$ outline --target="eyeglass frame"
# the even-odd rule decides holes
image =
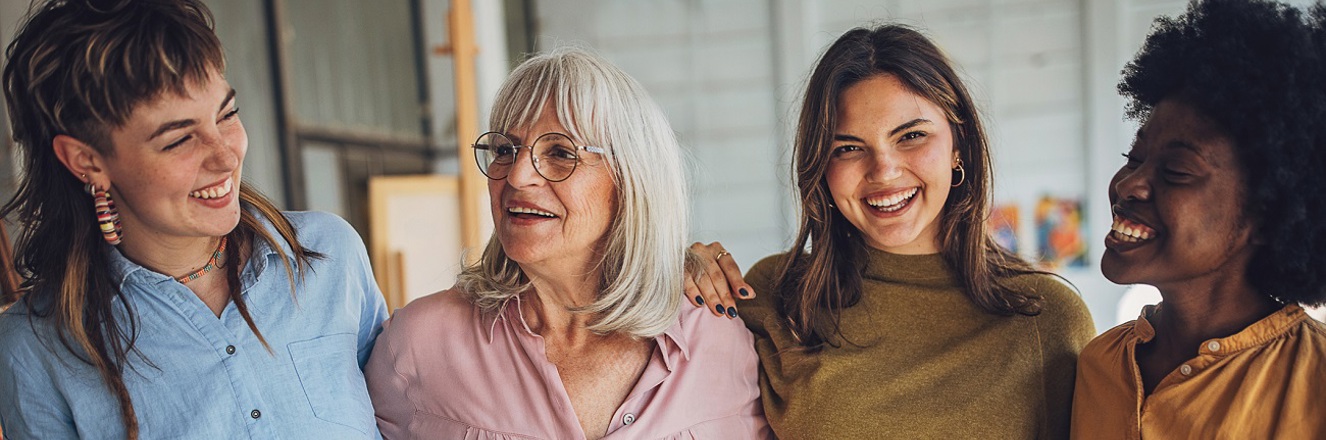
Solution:
[[[575,164],[565,177],[555,180],[544,175],[535,156],[532,144],[536,144],[541,139],[550,135],[559,135],[574,143],[574,139],[569,135],[559,132],[547,132],[535,138],[531,145],[519,145],[509,136],[501,132],[489,131],[479,135],[471,145],[474,155],[476,165],[484,176],[491,180],[503,180],[510,176],[510,170],[500,178],[494,178],[485,169],[479,155],[479,150],[490,151],[488,147],[479,147],[479,141],[490,134],[500,136],[510,142],[517,158],[522,148],[528,149],[531,164],[539,176],[550,182],[562,182],[569,178],[583,161],[581,157],[577,154]],[[602,147],[586,145],[581,145],[575,147],[576,151],[584,151],[602,155],[606,153],[606,149]],[[509,165],[513,167],[518,159],[514,159]]]

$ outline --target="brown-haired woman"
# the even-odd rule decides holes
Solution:
[[[741,308],[740,315],[756,337],[766,415],[779,438],[1058,438],[1067,437],[1076,355],[1095,332],[1085,304],[1070,288],[993,244],[984,222],[991,194],[989,145],[971,98],[942,52],[922,34],[904,26],[886,25],[871,29],[854,29],[841,36],[820,59],[809,79],[795,141],[795,170],[802,209],[799,231],[790,252],[763,259],[746,274],[749,285],[733,280],[741,298],[762,294]],[[735,272],[735,264],[718,243],[692,249],[718,261],[709,269]],[[722,286],[693,286],[692,302],[720,304]]]
[[[17,266],[24,278],[22,299],[0,315],[0,421],[6,438],[371,438],[379,436],[361,370],[387,311],[372,277],[362,242],[346,222],[326,213],[283,213],[240,180],[248,137],[239,119],[236,93],[224,77],[225,62],[206,7],[196,0],[52,0],[37,6],[8,49],[3,85],[14,134],[25,159],[19,191],[3,210],[18,213]]]

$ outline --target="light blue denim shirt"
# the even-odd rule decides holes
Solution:
[[[291,295],[288,275],[277,252],[259,241],[240,277],[243,295],[251,316],[273,351],[268,352],[249,328],[232,301],[218,318],[195,294],[169,276],[155,273],[124,258],[117,250],[111,251],[112,269],[127,302],[140,319],[136,347],[149,362],[131,353],[124,378],[136,411],[141,439],[321,439],[380,438],[362,371],[387,312],[383,297],[375,283],[363,243],[350,224],[332,214],[287,213],[303,246],[322,254]],[[92,366],[75,358],[61,345],[46,319],[30,320],[23,302],[0,315],[0,420],[5,440],[85,438],[90,439],[123,439],[125,435],[118,403]],[[291,249],[275,235],[289,256]]]

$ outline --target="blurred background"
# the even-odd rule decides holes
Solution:
[[[209,0],[228,59],[227,78],[236,90],[251,141],[243,176],[286,209],[331,211],[351,221],[369,244],[378,276],[392,306],[450,286],[461,263],[460,249],[483,241],[490,229],[485,190],[475,188],[470,140],[484,130],[491,101],[505,74],[529,53],[568,44],[591,48],[636,77],[663,107],[688,154],[694,241],[722,241],[744,269],[768,254],[786,251],[795,232],[796,207],[791,186],[790,143],[800,96],[813,63],[830,42],[849,28],[887,22],[911,24],[929,35],[951,56],[986,117],[995,157],[995,212],[991,220],[1003,244],[1067,278],[1080,290],[1101,331],[1136,316],[1141,305],[1159,301],[1153,290],[1110,284],[1096,267],[1110,220],[1105,186],[1122,161],[1137,123],[1124,119],[1124,102],[1115,92],[1120,70],[1140,46],[1154,18],[1183,12],[1184,0],[472,0]],[[15,184],[14,151],[7,121],[0,125],[0,199],[9,200]],[[0,0],[0,43],[7,45],[28,9],[30,0]]]

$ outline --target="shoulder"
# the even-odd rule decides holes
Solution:
[[[48,339],[53,335],[47,319],[31,315],[29,310],[24,302],[20,301],[4,312],[0,312],[0,370],[11,370],[15,368],[15,363],[22,359],[34,359],[42,356],[47,350],[43,343],[55,342]],[[60,347],[57,341],[53,347]]]
[[[792,254],[790,252],[771,255],[764,258],[757,262],[747,271],[746,278],[747,282],[753,285],[757,283],[767,285],[771,287],[777,280],[779,274]],[[758,288],[763,286],[752,286]]]
[[[1021,292],[1041,297],[1041,312],[1039,316],[1042,320],[1059,329],[1069,331],[1088,331],[1087,338],[1095,334],[1094,322],[1084,300],[1076,290],[1059,277],[1045,274],[1025,274],[1006,279],[1007,286]]]
[[[1040,312],[1033,317],[1042,336],[1042,346],[1052,349],[1058,347],[1077,354],[1096,334],[1095,324],[1088,308],[1078,292],[1059,277],[1045,274],[1025,274],[1004,279],[1004,285],[1014,290],[1041,298]]]
[[[792,253],[782,253],[765,257],[755,264],[746,272],[745,280],[755,289],[756,297],[748,301],[738,302],[738,308],[742,318],[746,320],[746,324],[753,329],[762,328],[770,317],[776,314],[777,306],[780,297],[786,293],[778,291],[776,287],[780,274]]]
[[[679,316],[679,335],[673,335],[671,343],[679,345],[681,349],[672,356],[673,371],[679,373],[672,382],[674,390],[685,389],[689,392],[674,391],[702,401],[692,402],[694,409],[703,408],[714,415],[729,414],[748,405],[758,405],[759,394],[758,375],[759,358],[755,350],[754,336],[746,328],[741,318],[717,317],[706,308],[683,305],[684,309]]]
[[[321,252],[327,252],[322,248],[332,248],[350,246],[364,247],[363,242],[357,231],[344,219],[334,214],[317,211],[288,211],[282,213],[290,223],[302,245],[310,249]],[[268,229],[273,228],[268,222]]]
[[[14,343],[29,339],[34,336],[36,332],[47,327],[47,320],[33,315],[28,302],[20,300],[9,308],[0,313],[0,350],[10,346]]]
[[[477,309],[469,301],[464,293],[455,287],[414,300],[394,313],[384,324],[383,332],[379,337],[379,343],[386,341],[395,345],[409,345],[417,339],[437,340],[455,332],[463,331],[477,324],[478,316]]]
[[[1133,337],[1134,328],[1136,324],[1136,320],[1126,322],[1108,330],[1091,340],[1082,350],[1079,362],[1085,364],[1096,362],[1113,357],[1112,353],[1120,352]]]
[[[711,313],[709,309],[704,307],[694,307],[684,304],[678,318],[679,327],[690,355],[694,357],[697,350],[707,353],[712,352],[721,353],[726,357],[742,356],[748,353],[753,357],[753,339],[740,318],[719,317]]]
[[[1305,316],[1298,325],[1302,330],[1293,333],[1297,338],[1301,338],[1308,346],[1313,347],[1314,355],[1319,356],[1326,355],[1326,324],[1310,316]],[[1301,311],[1297,313],[1305,313]]]
[[[774,291],[782,271],[792,254],[788,252],[767,256],[756,263],[746,272],[745,280],[756,290],[757,296],[751,303],[762,307],[774,307],[774,299],[781,293]]]
[[[320,211],[282,211],[281,213],[286,217],[297,230],[339,230],[345,232],[354,232],[353,227],[345,220],[339,216],[331,213]]]

